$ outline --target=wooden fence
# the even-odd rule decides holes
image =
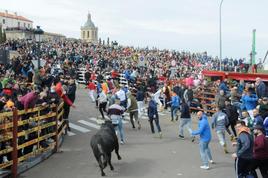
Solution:
[[[11,174],[13,178],[17,177],[18,174],[26,170],[50,156],[52,153],[57,152],[61,143],[63,138],[62,136],[66,128],[66,125],[63,119],[63,102],[57,106],[56,105],[48,106],[42,106],[36,107],[32,109],[28,109],[27,111],[14,109],[13,111],[9,112],[0,113],[0,145],[1,143],[0,152],[0,170],[6,174],[0,175],[0,177]],[[36,161],[37,157],[39,161]]]

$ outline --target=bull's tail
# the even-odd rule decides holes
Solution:
[[[103,170],[106,166],[108,164],[106,162],[108,161],[105,159],[105,155],[103,150],[101,144],[98,143],[97,146],[97,148],[100,154],[99,156],[99,160],[100,162],[99,163]]]

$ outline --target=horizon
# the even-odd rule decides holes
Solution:
[[[127,46],[134,46],[135,48],[154,47],[161,49],[166,49],[179,51],[200,52],[207,52],[209,56],[219,56],[219,8],[220,0],[205,0],[201,3],[196,0],[172,0],[164,2],[160,0],[153,1],[151,0],[144,2],[140,0],[126,2],[122,0],[115,0],[112,2],[107,2],[95,0],[88,1],[84,0],[78,0],[74,2],[70,0],[59,0],[55,2],[51,0],[37,0],[39,1],[27,0],[22,2],[17,0],[10,0],[9,2],[3,1],[0,11],[8,10],[9,13],[17,13],[33,21],[35,28],[38,24],[45,32],[59,33],[71,38],[80,38],[80,28],[86,21],[88,12],[91,12],[92,20],[99,30],[98,37],[106,41],[108,37],[113,41],[117,41],[120,45]],[[259,0],[258,3],[247,0],[238,0],[235,2],[224,0],[222,8],[222,45],[223,53],[222,58],[246,58],[248,61],[252,43],[252,31],[256,28],[256,62],[264,58],[267,51],[268,27],[265,23],[265,8],[268,2],[264,0]]]

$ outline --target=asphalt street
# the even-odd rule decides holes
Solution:
[[[154,137],[151,133],[148,121],[146,117],[142,117],[142,130],[133,130],[127,116],[124,125],[126,137],[126,145],[120,145],[120,153],[123,159],[118,161],[114,152],[112,155],[112,163],[115,169],[113,172],[107,167],[104,171],[107,177],[136,178],[190,178],[235,178],[234,161],[231,157],[231,153],[225,155],[219,144],[215,133],[213,130],[213,139],[210,145],[215,164],[210,165],[210,170],[200,170],[201,163],[199,153],[199,149],[198,140],[192,143],[186,130],[185,131],[186,140],[182,140],[178,138],[178,126],[179,122],[170,122],[170,112],[166,112],[160,115],[160,123],[163,135],[162,139]],[[62,153],[57,153],[33,168],[22,174],[20,178],[93,178],[101,177],[101,173],[90,146],[90,141],[91,137],[99,128],[96,118],[100,115],[94,104],[89,99],[86,89],[78,89],[75,103],[77,107],[71,111],[70,120],[72,128],[71,133],[65,136],[64,142],[61,148]],[[197,124],[196,117],[193,121],[193,129],[197,128]],[[228,147],[231,152],[234,150],[229,143]]]

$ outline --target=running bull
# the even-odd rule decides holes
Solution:
[[[111,170],[115,170],[114,169],[111,163],[111,154],[114,149],[116,154],[117,154],[118,160],[121,160],[121,156],[119,154],[119,145],[118,141],[114,128],[111,121],[105,121],[104,125],[103,123],[101,127],[101,128],[96,134],[92,136],[90,144],[93,151],[95,157],[98,163],[101,170],[101,175],[104,176],[105,176],[105,174],[103,170],[107,167],[107,164],[109,164]]]

